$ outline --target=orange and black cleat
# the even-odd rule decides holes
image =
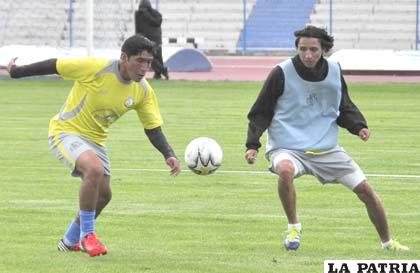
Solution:
[[[107,253],[107,248],[98,240],[95,232],[87,234],[82,240],[81,243],[81,250],[88,253],[91,257],[102,255],[106,255]]]

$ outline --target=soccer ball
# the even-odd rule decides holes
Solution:
[[[197,174],[202,175],[206,175],[214,173],[220,166],[222,162],[223,156],[223,152],[219,144],[214,140],[210,138],[206,137],[199,137],[192,140],[187,146],[185,152],[185,160],[186,164],[190,170]]]

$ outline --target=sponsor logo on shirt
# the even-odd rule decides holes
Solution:
[[[98,110],[93,113],[93,114],[95,118],[100,124],[104,126],[108,126],[118,119],[120,117],[112,110],[104,109],[102,110]]]

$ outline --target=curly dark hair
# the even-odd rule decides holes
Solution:
[[[294,36],[296,37],[295,43],[296,49],[298,46],[298,44],[301,37],[316,38],[318,38],[320,42],[322,49],[326,52],[327,52],[332,48],[334,44],[334,40],[333,36],[330,36],[326,30],[312,25],[307,25],[306,27],[300,30],[298,30],[294,32]]]

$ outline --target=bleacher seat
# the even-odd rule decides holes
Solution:
[[[163,20],[162,29],[164,38],[195,37],[202,41],[198,46],[201,49],[207,51],[214,50],[231,51],[236,52],[236,44],[243,26],[243,10],[242,1],[210,0],[205,1],[201,0],[159,0],[159,8],[163,16]],[[256,0],[247,0],[247,10],[249,13]]]
[[[293,32],[297,29],[303,28],[308,21],[314,6],[315,0],[294,0],[296,1],[280,0],[275,1],[271,0],[258,0],[255,5],[247,21],[246,34],[247,41],[246,39],[247,48],[254,49],[288,48],[294,48],[294,39]],[[238,45],[239,46],[243,45],[244,33],[242,33]]]
[[[339,0],[334,0],[332,7],[333,14],[332,27],[332,34],[335,38],[335,49],[388,49],[403,50],[415,48],[416,26],[416,21],[415,17],[416,5],[415,1],[411,0],[397,0],[393,1],[385,0],[357,0],[353,1]],[[310,20],[311,24],[323,27],[328,29],[330,24],[329,11],[330,7],[329,0],[320,0],[315,7],[315,12],[311,15]]]
[[[415,0],[333,0],[333,35],[336,39],[335,48],[414,49],[416,40]],[[195,40],[195,46],[205,51],[218,50],[233,52],[240,50],[243,44],[243,1],[211,0],[159,0],[159,9],[163,15],[163,36],[164,46],[173,46],[171,39],[177,41],[177,46],[192,47],[186,42],[189,37]],[[293,32],[308,23],[323,27],[329,28],[329,0],[247,0],[247,49],[294,48],[294,39]],[[0,46],[13,44],[30,45],[44,45],[58,47],[66,47],[70,46],[69,0],[54,1],[0,0]],[[119,48],[124,40],[134,33],[134,13],[138,6],[140,0],[94,0],[94,48]],[[86,0],[72,0],[72,47],[86,47]]]
[[[32,44],[41,45],[60,46],[62,41],[60,37],[66,22],[64,10],[66,5],[64,1],[36,1],[36,2],[21,0],[2,0],[0,3],[0,46],[11,44],[34,45]]]

